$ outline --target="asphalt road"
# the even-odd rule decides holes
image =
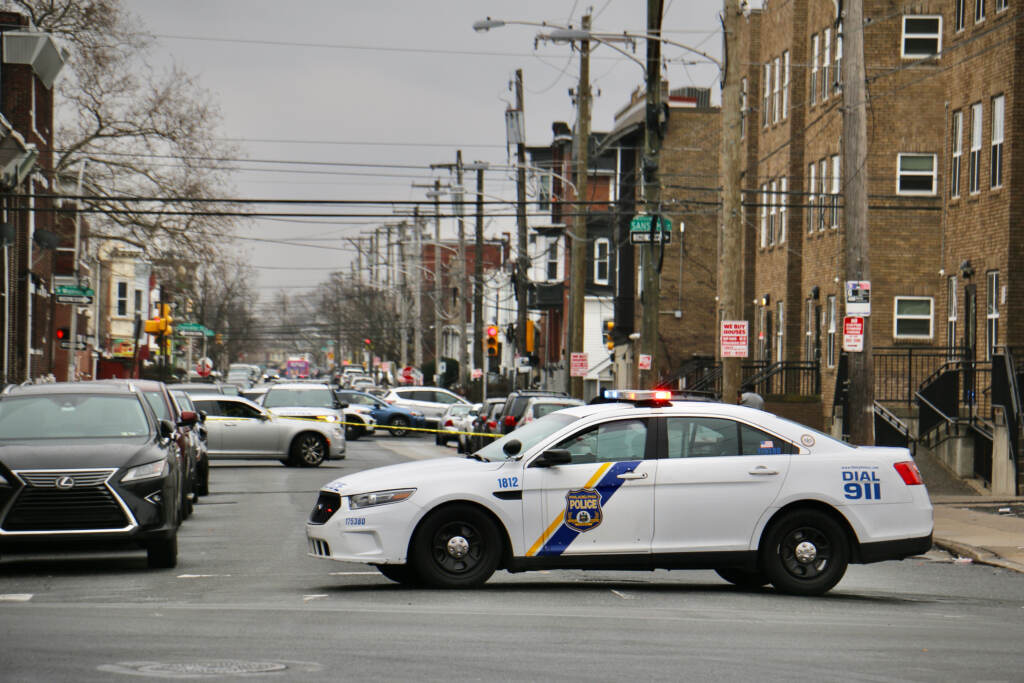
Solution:
[[[709,571],[634,573],[559,571],[512,575],[500,572],[478,591],[439,591],[402,588],[366,567],[308,558],[303,525],[321,484],[347,471],[456,451],[435,447],[431,438],[397,439],[385,435],[349,444],[349,458],[311,471],[255,462],[214,465],[210,493],[181,531],[179,566],[172,570],[147,570],[142,551],[100,555],[7,557],[0,559],[0,681],[115,681],[141,677],[171,679],[328,681],[373,680],[491,680],[904,681],[1020,681],[1024,676],[1024,574],[958,562],[938,551],[912,560],[851,567],[843,581],[824,598],[799,598],[735,589]]]

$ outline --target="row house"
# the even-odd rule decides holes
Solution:
[[[914,392],[947,362],[986,363],[997,350],[1021,345],[1024,322],[1017,313],[1021,283],[1012,268],[1022,254],[1020,194],[1011,188],[1024,177],[1011,143],[1024,112],[1014,94],[1024,72],[1024,31],[1009,0],[926,0],[908,5],[884,0],[864,0],[864,47],[867,88],[868,178],[868,230],[871,283],[870,325],[875,361],[875,399],[899,413],[914,416]],[[745,241],[744,292],[753,340],[745,373],[767,394],[818,394],[821,398],[817,426],[832,428],[838,380],[842,380],[842,321],[845,311],[845,236],[843,225],[842,61],[844,27],[831,0],[768,0],[746,17],[737,43],[745,65],[741,86],[743,113]],[[793,375],[771,369],[801,363],[820,368],[820,387],[792,381]],[[963,385],[975,381],[973,374],[961,382],[961,397],[968,397],[974,416],[988,417],[987,405],[975,405],[988,388]],[[963,462],[951,466],[963,475]]]
[[[0,202],[0,243],[3,247],[3,278],[0,317],[3,331],[0,368],[3,383],[21,382],[50,374],[64,380],[68,370],[67,358],[55,339],[55,331],[68,324],[71,315],[79,314],[78,305],[56,303],[54,275],[79,278],[88,274],[66,254],[74,238],[68,236],[70,221],[57,221],[57,215],[67,215],[68,208],[50,199],[59,189],[53,174],[53,85],[66,60],[52,36],[33,30],[24,16],[13,12],[0,12]],[[91,372],[91,354],[83,353],[76,367]],[[80,314],[79,330],[85,331],[89,318]]]

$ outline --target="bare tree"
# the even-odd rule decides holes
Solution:
[[[193,264],[194,269],[181,276],[180,262],[173,270],[179,274],[179,294],[192,301],[192,311],[195,321],[221,334],[223,344],[213,348],[212,354],[216,367],[223,368],[247,354],[263,349],[263,340],[259,332],[256,311],[257,295],[252,285],[256,278],[253,268],[242,258],[222,256]]]
[[[58,83],[54,169],[65,188],[73,187],[79,171],[85,163],[85,193],[99,198],[87,202],[93,237],[117,239],[138,246],[154,257],[170,251],[201,256],[220,236],[230,232],[231,217],[211,215],[225,211],[225,207],[207,202],[227,187],[229,159],[238,155],[235,149],[215,138],[221,115],[210,94],[178,66],[158,71],[146,60],[153,40],[119,0],[7,0],[8,6],[27,15],[34,27],[54,35],[68,47],[69,64]],[[154,196],[164,201],[142,202],[127,199]]]

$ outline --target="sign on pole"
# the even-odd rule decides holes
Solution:
[[[203,357],[197,361],[196,368],[197,374],[201,377],[208,377],[211,373],[213,366],[212,360],[207,357]]]
[[[91,304],[95,293],[93,289],[79,286],[56,286],[55,291],[57,303]]]
[[[849,352],[862,352],[864,347],[864,318],[859,316],[845,316],[843,322],[843,350]]]
[[[585,377],[589,368],[588,357],[587,353],[583,352],[572,352],[570,358],[570,377]]]
[[[638,359],[638,368],[641,370],[650,370],[652,363],[652,356],[649,354],[639,354]]]
[[[845,285],[846,301],[846,309],[845,311],[847,316],[870,316],[870,301],[871,283],[868,281],[846,281]]]
[[[653,217],[648,214],[639,214],[632,219],[630,225],[630,240],[632,244],[659,243],[671,243],[671,223],[669,219],[663,216],[659,216],[658,227],[652,230]]]
[[[732,321],[723,320],[721,324],[720,339],[721,358],[748,358],[748,322],[744,320]]]

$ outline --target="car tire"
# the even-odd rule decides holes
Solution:
[[[403,585],[412,586],[422,584],[418,576],[410,564],[389,564],[387,565],[375,565],[381,574],[390,580]]]
[[[205,496],[209,495],[209,466],[207,463],[202,469],[200,478],[197,484],[197,488],[196,492],[197,496]]]
[[[393,437],[403,437],[408,433],[408,429],[410,425],[410,421],[406,417],[399,415],[392,417],[387,424],[392,428],[388,430]]]
[[[441,434],[437,433],[435,436],[435,445],[442,446],[446,446],[447,440],[443,438]]]
[[[823,511],[809,509],[797,509],[787,513],[772,523],[761,550],[762,569],[775,588],[780,592],[795,595],[823,595],[842,579],[848,565],[850,553],[848,536],[841,524]]]
[[[762,588],[770,582],[769,578],[762,572],[745,570],[733,568],[719,568],[714,570],[724,580],[738,587],[746,589],[753,590]]]
[[[295,437],[290,448],[290,465],[304,467],[318,467],[327,456],[327,443],[322,435],[310,432],[304,432]]]
[[[456,504],[444,507],[430,514],[419,526],[414,534],[410,558],[413,569],[423,582],[430,586],[442,588],[462,588],[479,586],[486,582],[497,568],[503,551],[498,529],[490,517],[478,508],[467,505]]]
[[[346,425],[345,432],[346,436],[346,440],[355,441],[359,439],[363,434],[365,430],[361,427],[353,426]]]
[[[165,539],[152,540],[146,543],[147,559],[147,567],[154,569],[164,569],[177,567],[177,534],[176,533],[170,537]]]

